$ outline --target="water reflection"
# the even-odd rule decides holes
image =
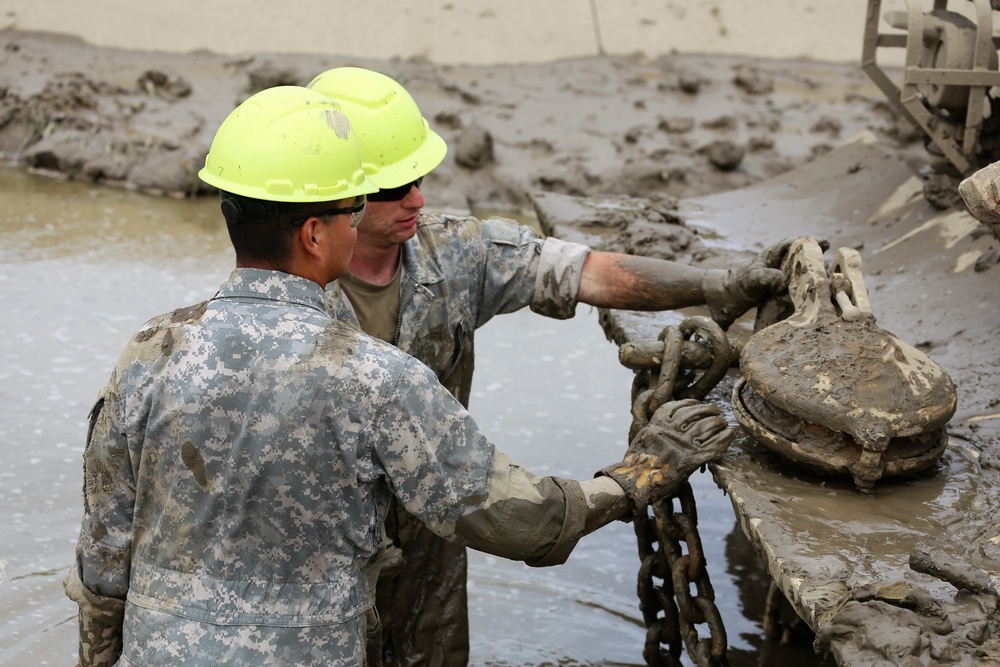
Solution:
[[[179,201],[29,176],[12,169],[0,169],[0,303],[3,325],[0,340],[0,628],[0,664],[14,666],[75,663],[75,607],[62,595],[61,580],[73,557],[81,509],[81,456],[87,413],[128,336],[152,315],[211,297],[235,264],[215,200]],[[538,473],[584,478],[621,455],[628,427],[631,372],[618,365],[615,347],[603,339],[594,312],[582,307],[575,319],[559,323],[525,312],[498,317],[480,332],[476,383],[470,410],[501,448]],[[475,552],[470,561],[474,665],[641,665],[645,633],[635,594],[638,560],[632,526],[620,522],[584,539],[566,566],[537,570]],[[736,526],[729,501],[706,474],[694,477],[704,549],[730,639],[732,665],[781,665],[804,661],[817,664],[809,652],[797,653],[761,642],[760,609],[769,582]]]
[[[73,557],[81,512],[82,454],[87,412],[129,335],[147,318],[180,305],[209,297],[234,264],[224,229],[208,226],[218,207],[214,203],[154,199],[134,193],[32,177],[10,169],[0,170],[0,291],[3,325],[0,340],[0,507],[0,665],[73,664],[76,660],[74,607],[62,594],[61,581]]]

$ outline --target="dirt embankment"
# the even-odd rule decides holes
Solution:
[[[316,74],[333,66],[358,65],[382,71],[406,84],[434,128],[449,142],[450,156],[427,180],[430,206],[453,209],[515,209],[527,206],[527,192],[693,196],[741,187],[791,169],[863,130],[871,130],[891,146],[912,156],[915,165],[924,158],[918,131],[895,114],[857,66],[716,56],[670,56],[648,61],[637,57],[596,57],[525,66],[440,66],[421,60],[374,61],[345,57],[261,54],[239,58],[200,52],[183,55],[95,48],[73,37],[7,30],[0,33],[0,149],[7,160],[37,171],[74,179],[119,185],[157,194],[192,196],[207,192],[196,176],[218,125],[235,105],[257,90],[277,84],[306,84]]]

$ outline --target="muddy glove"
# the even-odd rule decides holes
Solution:
[[[718,407],[691,399],[667,402],[655,411],[649,423],[638,432],[630,444],[623,461],[601,469],[597,474],[609,476],[621,486],[637,508],[645,507],[650,501],[673,494],[677,489],[696,469],[721,455],[729,445],[736,433],[729,428]]]
[[[771,246],[749,261],[734,269],[713,269],[707,270],[702,280],[702,292],[713,319],[725,330],[741,315],[784,287],[787,279],[779,268],[786,252],[793,239],[789,238]]]

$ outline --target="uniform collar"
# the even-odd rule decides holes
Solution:
[[[440,219],[421,213],[418,221],[417,234],[402,244],[402,265],[405,273],[409,275],[416,283],[425,285],[436,284],[444,281],[444,273],[434,260],[431,253],[421,251],[421,235],[429,231],[426,226],[430,224],[440,225]]]
[[[229,278],[221,287],[215,298],[250,298],[300,304],[326,312],[324,306],[326,299],[325,291],[314,281],[298,276],[279,271],[253,268],[238,268],[233,270]]]

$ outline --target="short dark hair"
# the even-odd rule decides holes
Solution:
[[[297,228],[291,223],[329,209],[329,202],[274,202],[242,196],[220,190],[220,205],[227,224],[227,229],[238,260],[243,263],[256,261],[276,265],[282,265],[292,258],[293,236]]]

